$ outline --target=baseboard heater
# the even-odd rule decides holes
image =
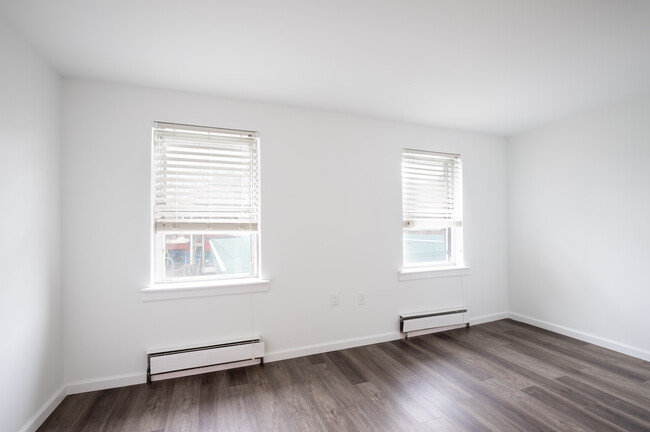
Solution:
[[[198,374],[211,372],[239,367],[262,364],[264,355],[264,343],[259,338],[240,341],[170,350],[147,352],[147,382]]]
[[[405,338],[425,334],[462,327],[469,326],[465,321],[465,314],[468,309],[460,307],[448,309],[430,311],[408,314],[404,314],[400,316],[400,331]]]

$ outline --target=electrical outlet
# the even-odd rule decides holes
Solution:
[[[330,295],[330,302],[331,306],[338,306],[339,304],[339,293],[337,292],[331,292]]]
[[[359,292],[358,295],[358,305],[364,305],[366,302],[366,292]]]

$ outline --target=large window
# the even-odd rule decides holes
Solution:
[[[403,245],[403,265],[405,269],[412,268],[462,265],[462,168],[460,155],[408,149],[404,149],[402,155]]]
[[[155,123],[153,130],[154,278],[156,283],[254,277],[258,276],[259,258],[259,187],[258,136],[255,132],[161,123]]]

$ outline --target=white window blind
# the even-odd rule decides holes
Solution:
[[[154,126],[153,134],[154,150],[154,219],[156,232],[199,231],[257,231],[259,219],[259,189],[258,134],[254,132],[181,125],[157,122]]]
[[[460,155],[408,149],[404,149],[402,155],[402,178],[403,220],[405,229],[436,229],[448,227],[462,227],[462,168]]]

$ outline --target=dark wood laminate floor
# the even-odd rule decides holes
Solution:
[[[442,432],[465,431],[650,431],[650,363],[560,335],[509,320],[505,320],[447,332],[272,363],[265,365],[134,386],[67,396],[38,431],[267,431],[431,431]]]

